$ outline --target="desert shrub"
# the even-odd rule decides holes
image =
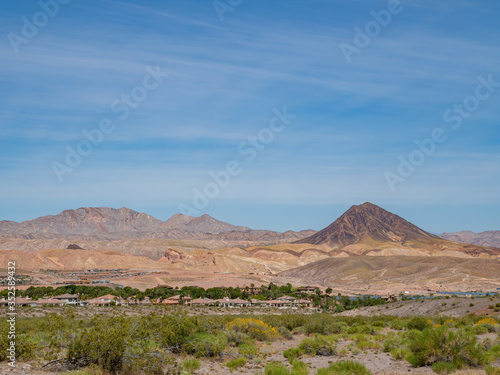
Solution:
[[[362,340],[357,343],[357,348],[363,351],[369,349],[380,349],[381,347],[381,345],[371,340]]]
[[[243,332],[231,330],[227,330],[226,333],[228,344],[234,344],[234,346],[239,346],[245,343],[248,343],[253,341],[253,339],[247,334]]]
[[[486,366],[485,369],[486,374],[489,375],[500,375],[500,367],[492,366]]]
[[[401,360],[406,358],[409,353],[408,349],[399,347],[398,347],[390,350],[390,352],[391,356],[397,360]]]
[[[290,375],[307,375],[309,374],[309,370],[308,366],[304,362],[296,360],[292,363],[292,370],[290,373]]]
[[[329,327],[332,323],[331,317],[327,315],[312,315],[306,322],[304,325],[304,330],[306,334],[329,334]]]
[[[329,326],[328,333],[331,334],[338,334],[343,333],[347,331],[348,327],[347,323],[343,322],[335,322],[337,323],[333,323]]]
[[[272,327],[260,320],[252,318],[238,318],[226,324],[227,331],[232,330],[236,332],[242,332],[247,334],[251,337],[261,341],[273,340],[279,337],[279,333],[277,327]]]
[[[246,357],[247,358],[251,358],[255,357],[259,354],[259,350],[258,349],[255,345],[254,343],[245,343],[247,344],[243,344],[238,347],[238,353],[242,356]]]
[[[351,335],[354,334],[356,334],[360,332],[360,327],[358,326],[352,326],[347,329],[347,333]]]
[[[199,332],[200,328],[196,317],[189,317],[183,314],[174,314],[170,315],[167,315],[161,318],[159,332],[162,345],[174,353],[179,353],[183,351],[191,337],[192,334]]]
[[[289,348],[283,352],[283,356],[291,363],[298,358],[301,354],[301,350],[298,348]]]
[[[131,343],[131,329],[130,320],[121,317],[117,318],[109,318],[105,319],[97,317],[92,320],[92,326],[84,329],[76,333],[73,339],[69,343],[66,358],[70,368],[76,368],[85,367],[91,364],[96,364],[113,373],[119,373],[123,368],[126,349]]]
[[[478,325],[485,324],[485,323],[493,325],[498,325],[499,323],[494,319],[490,317],[486,317],[479,320],[474,324]]]
[[[181,375],[181,368],[175,359],[160,352],[154,352],[152,353],[143,353],[139,355],[125,356],[123,368],[120,372],[127,375]]]
[[[286,366],[283,363],[279,362],[274,362],[266,365],[265,368],[264,374],[267,375],[290,375],[290,373]]]
[[[29,360],[34,359],[39,350],[39,345],[33,341],[24,334],[19,334],[16,326],[15,347],[15,354],[16,360]],[[11,355],[8,351],[10,347],[11,340],[8,336],[9,329],[7,323],[0,324],[0,361],[4,361],[8,360],[7,356]]]
[[[499,359],[500,359],[500,343],[498,343],[494,345],[484,345],[487,350],[485,354],[485,361],[488,363],[492,363]]]
[[[295,330],[295,329],[303,326],[307,323],[309,319],[305,315],[299,314],[284,314],[282,315],[270,315],[263,318],[264,322],[272,326],[279,327],[284,327],[291,331]]]
[[[396,330],[402,330],[406,329],[407,325],[406,324],[403,320],[399,319],[394,319],[396,320],[391,321],[390,326],[391,329]]]
[[[439,361],[441,362],[436,362],[432,364],[432,369],[435,373],[440,374],[449,374],[456,371],[457,370],[457,366],[452,362],[445,362]]]
[[[201,364],[199,360],[195,358],[188,358],[183,361],[182,362],[182,367],[186,372],[190,374],[201,367]]]
[[[475,335],[462,329],[452,330],[445,326],[435,328],[427,328],[411,337],[409,344],[410,353],[406,359],[415,367],[427,365],[431,365],[436,362],[453,362],[459,369],[465,365],[476,366],[484,362],[484,350],[477,342]]]
[[[395,336],[386,339],[383,344],[383,351],[386,352],[392,352],[390,351],[396,348],[400,348],[402,345],[402,338],[399,336]]]
[[[194,355],[197,357],[220,357],[227,344],[227,340],[226,336],[222,334],[216,335],[205,333],[198,333],[192,336],[191,336],[185,346],[186,353]]]
[[[226,367],[228,367],[231,372],[240,367],[241,367],[245,366],[248,360],[246,358],[240,357],[226,363]]]
[[[90,365],[90,366],[83,369],[70,371],[63,373],[66,375],[105,375],[104,370],[100,367],[96,365]]]
[[[293,337],[293,335],[291,331],[286,327],[280,326],[278,329],[280,336],[288,340],[291,340]]]
[[[485,323],[480,325],[475,325],[470,329],[474,334],[479,335],[483,334],[488,333],[488,328]]]
[[[318,335],[312,338],[307,338],[302,341],[298,348],[301,354],[306,354],[324,356],[329,356],[336,355],[337,349],[332,339],[326,336]]]
[[[500,326],[497,321],[491,318],[483,318],[475,323],[472,329],[475,334],[491,333],[495,333],[500,332]]]
[[[358,362],[349,360],[340,361],[333,364],[326,368],[319,369],[316,374],[319,375],[371,375],[371,372],[362,364]]]
[[[417,316],[418,317],[414,317],[408,322],[407,327],[409,329],[415,329],[421,331],[422,331],[426,328],[430,327],[431,325],[430,321],[429,321],[423,317]]]

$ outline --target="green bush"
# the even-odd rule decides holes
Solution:
[[[92,320],[92,326],[79,331],[69,343],[66,358],[70,368],[78,368],[85,367],[91,364],[96,364],[100,366],[104,369],[113,373],[118,373],[123,370],[126,350],[131,344],[131,329],[130,320],[121,317],[117,318],[109,318],[105,319],[97,317]]]
[[[410,338],[409,347],[410,353],[406,359],[415,367],[418,367],[427,365],[431,365],[436,362],[453,362],[459,369],[465,365],[476,366],[484,363],[484,350],[477,342],[475,335],[462,329],[453,330],[445,326],[436,328],[427,328],[422,331],[417,333]]]
[[[346,360],[344,361],[337,362],[333,364],[326,368],[320,369],[317,371],[316,375],[371,375],[371,373],[364,365],[360,363],[355,361]]]
[[[216,335],[209,334],[205,333],[199,333],[190,337],[188,341],[185,346],[185,351],[189,354],[195,355],[197,357],[220,357],[227,344],[227,340],[226,336],[222,334]]]
[[[240,357],[226,363],[226,367],[228,367],[231,372],[240,367],[241,367],[245,366],[248,360],[246,358]]]
[[[485,369],[487,375],[500,375],[500,367],[492,366],[486,366]]]
[[[390,352],[391,356],[397,360],[401,360],[406,358],[409,352],[408,350],[409,349],[397,347],[399,348],[394,348],[390,350]]]
[[[283,352],[283,356],[291,363],[298,358],[301,354],[301,350],[298,348],[289,348]]]
[[[39,345],[35,342],[31,341],[26,335],[22,335],[16,334],[15,341],[15,354],[16,360],[29,360],[34,359],[36,355],[40,350]],[[8,331],[7,324],[4,324],[5,328],[2,326],[0,338],[0,361],[7,361],[10,354],[7,351],[9,350],[10,344],[12,340],[8,338]]]
[[[182,363],[182,368],[187,372],[190,374],[201,367],[201,364],[199,360],[195,358],[186,358]]]
[[[452,362],[437,362],[433,363],[431,368],[435,373],[440,374],[450,374],[456,371],[457,370],[457,366]]]
[[[302,341],[298,348],[301,354],[306,354],[324,356],[331,356],[336,355],[337,351],[336,345],[334,344],[332,339],[326,336],[317,335],[313,338],[307,338]]]
[[[175,359],[172,357],[159,352],[155,352],[153,353],[143,353],[140,355],[126,356],[124,362],[123,369],[121,373],[129,375],[181,375],[181,368]]]
[[[164,316],[159,323],[160,324],[159,331],[160,339],[163,346],[174,353],[178,353],[182,352],[190,339],[191,335],[198,332],[200,329],[197,319],[194,317],[188,317],[184,314],[173,314]]]
[[[428,320],[423,317],[417,316],[418,317],[414,317],[408,322],[407,327],[409,329],[415,329],[421,331],[431,326],[431,324]]]
[[[283,363],[279,362],[272,362],[274,363],[270,363],[265,366],[265,375],[290,375],[290,373],[286,366]]]
[[[304,362],[296,360],[292,362],[292,370],[290,374],[291,375],[307,375],[309,374],[309,370],[308,366]]]

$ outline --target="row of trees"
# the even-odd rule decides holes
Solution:
[[[367,297],[355,298],[339,295],[332,295],[332,288],[327,288],[324,294],[319,288],[313,294],[299,293],[290,283],[280,286],[270,283],[259,288],[258,294],[250,296],[250,288],[229,287],[225,288],[216,287],[205,289],[201,287],[189,286],[172,288],[160,287],[147,289],[143,292],[135,288],[127,287],[114,289],[104,286],[67,285],[55,288],[51,287],[36,287],[32,286],[25,290],[17,290],[18,297],[29,297],[35,300],[45,297],[51,297],[64,294],[78,294],[83,301],[108,294],[123,298],[131,298],[141,301],[147,297],[153,300],[166,299],[175,295],[188,296],[194,299],[198,298],[221,299],[227,297],[233,299],[237,298],[246,299],[254,298],[261,300],[275,299],[286,295],[311,300],[316,307],[339,312],[365,306],[370,306],[383,304],[387,302],[381,298]],[[7,290],[0,291],[0,297],[7,297]]]

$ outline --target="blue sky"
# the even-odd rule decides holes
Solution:
[[[487,99],[473,100],[480,77],[500,83],[500,5],[497,1],[439,0],[403,0],[388,24],[347,62],[340,43],[354,45],[355,27],[363,31],[374,19],[372,12],[387,10],[389,1],[347,0],[244,0],[220,18],[211,1],[66,1],[44,25],[41,5],[37,1],[6,2],[0,13],[0,143],[0,219],[20,221],[83,206],[128,207],[164,219],[180,211],[180,205],[192,206],[193,189],[203,190],[211,180],[209,173],[223,170],[231,159],[240,164],[241,172],[199,211],[238,225],[278,230],[322,229],[353,204],[370,201],[392,211],[431,232],[500,230],[500,88],[493,88]],[[53,170],[54,163],[64,165],[68,147],[74,150],[85,138],[81,132],[96,130],[103,118],[112,118],[114,129],[60,181]],[[428,139],[436,128],[444,130],[447,141],[438,144],[416,169],[391,189],[387,181],[387,171],[396,175],[400,156],[407,160],[418,149],[414,141]],[[240,144],[269,126],[274,109],[285,109],[295,116],[249,163],[238,150]],[[110,106],[143,82],[148,66],[169,73],[122,121]],[[474,107],[456,130],[442,118],[446,111],[465,101]],[[38,22],[37,33],[13,48],[13,33],[22,38],[24,21]]]

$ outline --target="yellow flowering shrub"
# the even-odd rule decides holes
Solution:
[[[487,324],[496,325],[498,324],[498,322],[492,318],[488,317],[486,318],[484,318],[478,321],[475,325]]]
[[[251,318],[238,318],[226,324],[226,329],[247,334],[253,338],[263,341],[267,340],[271,340],[275,339],[279,337],[279,333],[278,328],[270,326],[262,321],[257,319]]]
[[[448,319],[442,324],[449,327],[454,327],[456,325],[456,321],[453,319]]]

